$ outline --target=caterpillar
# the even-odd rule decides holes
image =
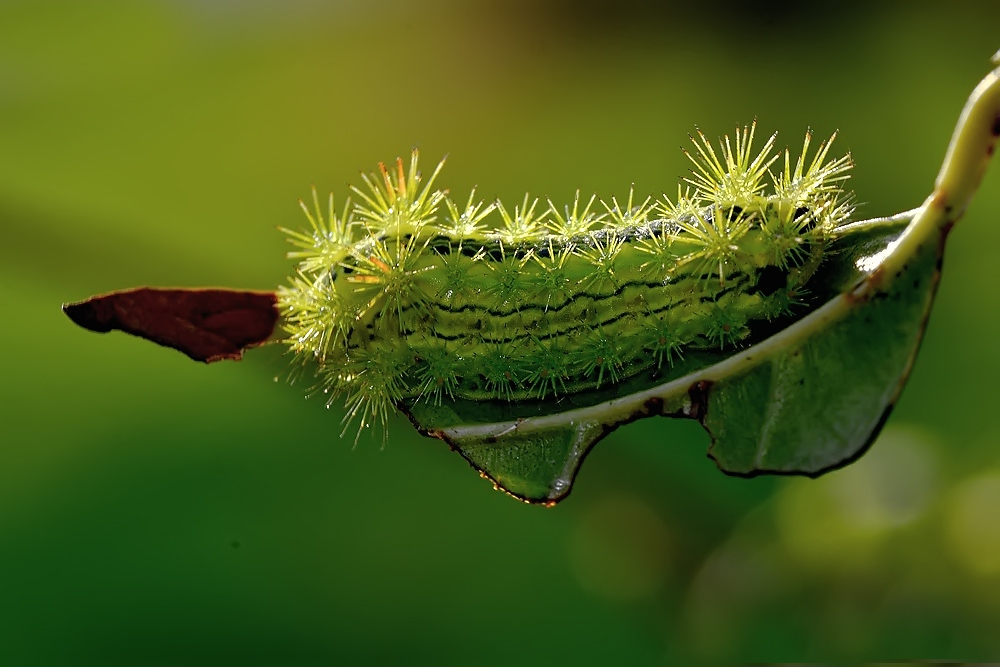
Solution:
[[[624,201],[577,197],[564,208],[527,196],[515,207],[478,200],[474,188],[463,205],[435,186],[445,161],[423,182],[415,149],[407,167],[401,159],[364,176],[338,214],[331,193],[324,213],[314,188],[312,209],[300,202],[311,227],[306,231],[283,230],[295,248],[288,256],[299,261],[296,273],[277,294],[289,348],[298,360],[312,366],[330,403],[345,400],[345,424],[357,421],[361,428],[381,422],[402,402],[548,400],[610,386],[642,373],[660,371],[693,350],[736,349],[749,337],[752,325],[791,316],[809,304],[808,284],[827,253],[829,241],[853,213],[853,196],[842,188],[852,165],[850,156],[829,157],[834,134],[809,155],[812,138],[807,132],[798,158],[775,150],[776,134],[754,151],[755,122],[720,140],[717,150],[699,130],[693,138],[692,173],[678,186],[676,198],[637,199],[632,189]]]

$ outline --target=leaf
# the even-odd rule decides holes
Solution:
[[[600,392],[575,396],[554,407],[551,401],[519,404],[457,402],[450,406],[433,406],[418,402],[401,406],[422,433],[444,440],[495,486],[528,503],[554,504],[569,494],[582,461],[597,442],[620,425],[651,416],[697,419],[713,438],[708,452],[723,472],[746,477],[764,473],[818,475],[849,463],[865,452],[887,419],[911,371],[928,319],[941,272],[945,240],[979,184],[1000,135],[1000,67],[975,89],[959,121],[932,195],[919,209],[896,217],[850,224],[812,284],[826,287],[820,307],[780,331],[753,333],[752,345],[735,353],[691,355],[656,382],[637,380],[614,387],[614,394]],[[993,62],[1000,66],[999,52]]]
[[[485,476],[513,496],[530,502],[553,503],[568,495],[579,467],[593,445],[619,426],[650,415],[699,420],[713,438],[709,454],[725,473],[749,476],[764,473],[793,473],[817,475],[851,461],[862,453],[888,415],[911,368],[939,279],[943,237],[926,239],[892,276],[884,272],[901,259],[891,248],[898,246],[909,216],[873,223],[870,230],[852,233],[832,249],[832,258],[814,282],[828,287],[830,299],[803,319],[737,352],[705,353],[656,382],[634,383],[628,394],[575,396],[573,404],[553,415],[551,401],[524,407],[502,419],[484,420],[484,416],[512,409],[509,404],[462,403],[443,409],[420,403],[404,406],[415,423],[428,435],[445,440]],[[883,262],[872,271],[861,270],[881,256]]]
[[[170,289],[139,288],[109,293],[62,306],[63,311],[79,326],[98,333],[120,330],[180,351],[196,361],[210,363],[224,359],[239,360],[245,349],[261,345],[271,337],[279,316],[274,293],[221,289]]]

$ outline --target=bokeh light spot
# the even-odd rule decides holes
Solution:
[[[949,545],[958,561],[976,575],[1000,575],[1000,470],[994,470],[985,474],[974,477],[963,482],[952,493],[946,519],[946,531]]]
[[[573,571],[584,588],[599,596],[621,602],[632,602],[653,597],[660,591],[668,577],[670,569],[670,541],[667,527],[661,518],[640,498],[630,495],[610,495],[602,498],[581,516],[572,538],[570,556]]]
[[[866,455],[854,464],[816,480],[793,480],[778,499],[777,520],[780,534],[792,554],[802,563],[835,569],[863,565],[871,558],[883,538],[893,529],[912,523],[925,512],[936,485],[933,450],[927,434],[912,427],[889,426]]]

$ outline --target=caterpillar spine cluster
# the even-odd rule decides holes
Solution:
[[[577,197],[561,210],[548,199],[546,208],[527,195],[514,207],[477,200],[474,189],[462,206],[435,185],[443,160],[423,183],[415,150],[407,168],[400,158],[393,169],[380,164],[378,174],[366,175],[337,215],[331,193],[325,214],[314,190],[312,210],[301,204],[312,229],[306,232],[284,230],[297,249],[288,254],[299,261],[298,272],[278,293],[289,345],[297,358],[314,365],[331,402],[345,398],[348,419],[362,426],[384,421],[395,405],[404,400],[538,400],[598,388],[671,363],[689,349],[734,347],[749,334],[749,323],[790,314],[801,304],[807,282],[821,262],[829,237],[851,217],[852,197],[841,188],[851,166],[850,156],[828,159],[833,136],[808,159],[811,137],[807,134],[799,158],[774,152],[775,135],[756,153],[752,148],[755,126],[751,125],[722,140],[718,152],[699,131],[689,156],[695,168],[674,199],[636,201],[632,191],[624,203]]]

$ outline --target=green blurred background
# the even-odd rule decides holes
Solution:
[[[0,293],[3,297],[0,477],[0,664],[94,663],[315,664],[370,662],[520,664],[612,662],[650,664],[698,660],[841,660],[924,657],[982,659],[1000,657],[1000,446],[996,383],[1000,370],[997,250],[1000,245],[1000,166],[995,165],[951,241],[936,311],[912,379],[883,436],[859,463],[818,480],[725,478],[705,456],[707,438],[696,424],[650,419],[617,431],[591,453],[571,497],[553,510],[526,506],[492,490],[459,456],[394,419],[389,442],[340,440],[340,413],[279,380],[287,361],[276,347],[255,351],[242,363],[205,366],[125,335],[86,335],[60,314],[59,303],[139,284],[275,288],[292,270],[278,226],[305,226],[296,203],[313,185],[342,195],[360,172],[419,146],[426,165],[449,153],[441,183],[461,199],[475,183],[483,197],[519,201],[525,190],[566,202],[576,188],[621,197],[633,181],[642,193],[672,193],[687,168],[679,147],[696,124],[714,138],[753,118],[795,148],[807,126],[853,154],[860,216],[886,215],[918,205],[929,191],[960,108],[1000,44],[1000,6],[992,0],[807,3],[660,3],[551,0],[326,2],[210,0],[57,2],[0,1]]]

